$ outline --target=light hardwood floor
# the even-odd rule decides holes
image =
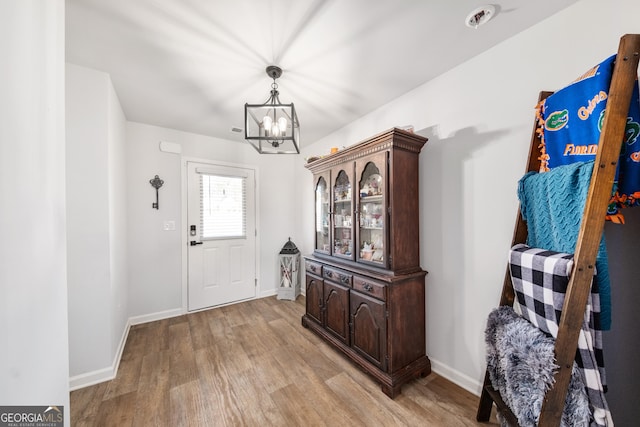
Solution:
[[[300,320],[304,310],[304,297],[300,296],[296,302],[280,300],[273,297],[250,301],[131,327],[117,376],[114,380],[71,392],[71,426],[372,426],[496,426],[495,414],[489,425],[474,421],[479,398],[433,373],[403,386],[401,395],[392,400],[385,395],[375,381],[301,325]]]

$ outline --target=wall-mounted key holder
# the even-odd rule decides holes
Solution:
[[[152,186],[156,189],[156,202],[152,204],[152,208],[159,209],[159,197],[158,192],[159,188],[161,188],[164,183],[165,182],[161,179],[160,179],[158,175],[155,175],[155,177],[149,181]]]

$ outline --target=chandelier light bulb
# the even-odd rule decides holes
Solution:
[[[267,116],[266,115],[263,119],[262,124],[263,122],[263,126],[266,132],[268,132],[271,130],[272,126],[272,121],[271,117]]]
[[[278,126],[281,134],[284,135],[286,134],[287,124],[288,126],[287,119],[284,117],[280,117],[278,120]]]

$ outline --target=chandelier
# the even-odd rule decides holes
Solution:
[[[282,104],[279,98],[278,86],[275,80],[282,76],[282,69],[277,66],[271,65],[266,68],[267,75],[273,79],[270,96],[264,104],[245,104],[245,138],[260,154],[299,154],[299,123],[294,104]]]

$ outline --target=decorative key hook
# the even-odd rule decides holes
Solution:
[[[164,183],[165,182],[161,179],[160,179],[158,175],[155,175],[155,177],[149,181],[152,186],[156,189],[156,202],[152,204],[152,208],[159,209],[159,204],[158,189],[161,188]]]

